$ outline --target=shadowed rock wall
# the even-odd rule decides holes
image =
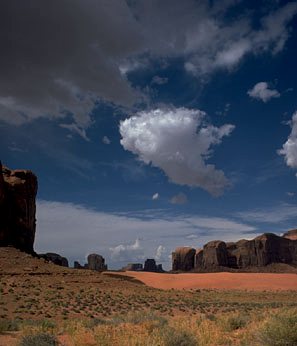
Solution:
[[[198,270],[216,270],[222,267],[227,267],[237,269],[241,269],[253,267],[264,267],[273,263],[283,263],[293,265],[297,265],[297,231],[293,230],[286,233],[281,237],[271,233],[266,233],[251,240],[240,240],[237,242],[232,242],[226,243],[222,241],[212,241],[204,245],[203,249],[196,250],[188,247],[178,248],[172,254],[172,270],[188,271],[193,269]]]
[[[37,192],[37,178],[31,171],[25,170],[11,170],[3,166],[0,161],[0,246],[13,246],[27,252],[32,253],[34,252],[33,246],[35,237],[36,223],[35,215],[36,213],[36,207],[35,200]]]

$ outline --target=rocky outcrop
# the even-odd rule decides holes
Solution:
[[[74,261],[74,269],[87,269],[87,265],[86,263],[83,267],[78,261]]]
[[[157,272],[157,267],[155,259],[146,259],[144,264],[144,268],[143,270],[147,272]]]
[[[203,256],[202,257],[202,263],[201,265],[208,268],[220,266],[227,266],[228,262],[227,256],[226,245],[227,244],[222,241],[212,241],[204,245],[202,252]]]
[[[54,253],[46,253],[44,254],[39,254],[39,257],[44,258],[44,259],[53,263],[57,265],[64,266],[64,267],[68,267],[69,266],[67,258],[61,256],[61,255]]]
[[[266,233],[251,240],[241,240],[237,242],[232,242],[226,243],[222,241],[212,241],[204,245],[203,249],[196,250],[192,248],[177,248],[172,255],[172,271],[180,270],[185,271],[194,270],[205,270],[210,271],[217,270],[221,268],[226,268],[242,269],[256,267],[263,267],[275,263],[281,263],[293,265],[297,265],[297,231],[293,230],[286,233],[281,237],[271,233]]]
[[[297,240],[297,229],[292,229],[294,230],[290,230],[282,235],[284,236],[282,237],[293,240]]]
[[[150,272],[164,272],[163,267],[162,269],[162,264],[158,264],[157,266],[155,259],[146,259],[144,264],[143,271]]]
[[[95,254],[90,254],[87,259],[88,261],[88,269],[98,271],[102,271],[107,270],[107,265],[105,265],[105,260],[101,255]]]
[[[3,166],[0,161],[0,246],[13,246],[23,251],[33,253],[34,251],[33,247],[34,243],[36,226],[36,221],[35,217],[36,209],[35,200],[37,192],[37,178],[30,170],[11,170]]]
[[[172,254],[172,270],[175,271],[189,271],[193,269],[194,268],[196,251],[194,248],[188,247],[178,247]]]

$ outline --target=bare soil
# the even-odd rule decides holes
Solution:
[[[129,271],[124,274],[141,281],[146,285],[155,288],[168,290],[173,289],[200,289],[233,290],[264,291],[274,291],[297,290],[297,274],[279,273],[232,273],[228,272],[212,273],[191,273],[171,274],[159,273],[137,272],[129,272]]]

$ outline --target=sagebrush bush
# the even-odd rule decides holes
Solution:
[[[19,346],[58,346],[58,342],[57,339],[53,335],[45,333],[40,333],[38,334],[25,336],[22,338],[20,343]]]
[[[244,315],[230,315],[232,316],[228,316],[223,322],[223,328],[228,332],[232,332],[232,331],[240,329],[246,327],[247,323],[248,325],[249,320],[248,316]]]
[[[187,331],[183,330],[176,330],[172,328],[167,328],[163,335],[163,339],[164,343],[165,346],[195,346],[199,345],[197,340],[195,336],[191,333]]]
[[[19,329],[19,322],[15,320],[1,319],[0,320],[0,334],[9,331],[18,331]]]
[[[124,323],[139,324],[147,322],[152,322],[157,327],[161,327],[165,326],[168,322],[166,318],[155,314],[151,312],[135,312],[137,313],[132,313],[125,315],[115,317],[110,321],[114,324]]]
[[[258,332],[258,338],[262,346],[297,346],[297,310],[292,310],[290,311],[283,311],[269,318],[264,325]]]

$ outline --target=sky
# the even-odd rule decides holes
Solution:
[[[297,226],[297,2],[270,0],[251,1],[231,0],[212,1],[196,0],[27,0],[1,0],[0,23],[0,160],[11,169],[31,169],[38,177],[36,252],[56,252],[73,261],[85,262],[86,255],[93,252],[103,255],[110,268],[120,268],[130,262],[143,262],[147,258],[154,258],[166,268],[170,269],[171,253],[177,246],[201,247],[210,240],[236,241],[243,238],[250,239],[264,232],[282,233]]]

